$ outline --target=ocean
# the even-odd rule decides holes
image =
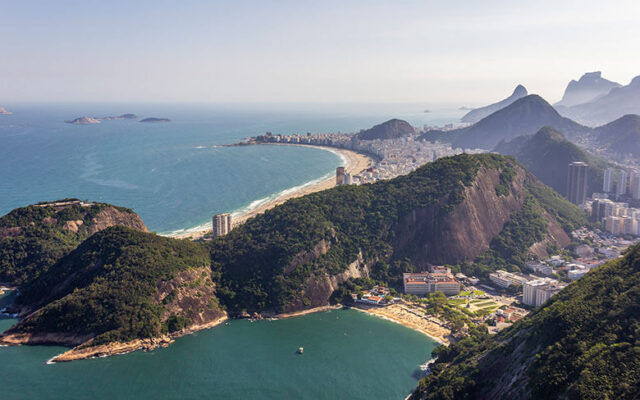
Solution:
[[[327,178],[344,162],[337,154],[314,148],[275,146],[218,147],[269,131],[283,134],[333,132],[356,132],[392,118],[404,118],[414,125],[441,124],[456,121],[463,112],[447,109],[426,113],[417,105],[368,106],[362,105],[341,106],[187,105],[148,104],[16,105],[3,104],[15,114],[0,116],[0,216],[12,209],[41,201],[72,197],[110,203],[131,208],[139,214],[150,230],[165,234],[181,233],[210,223],[211,216],[222,212],[241,213],[279,196],[283,192]],[[112,120],[93,125],[73,125],[63,122],[77,117],[119,115],[132,112],[141,117],[171,118],[170,123],[142,123],[135,120]]]
[[[212,214],[223,212],[242,212],[298,186],[307,185],[331,175],[345,161],[332,152],[311,148],[284,146],[218,147],[266,132],[283,133],[356,132],[392,118],[402,118],[417,126],[455,122],[464,112],[448,108],[425,113],[421,105],[278,106],[246,105],[223,106],[147,104],[20,105],[2,104],[15,114],[0,117],[0,215],[34,202],[71,197],[111,203],[131,208],[139,214],[152,232],[179,233],[209,223]],[[420,365],[427,361],[436,343],[427,336],[394,323],[352,310],[336,310],[276,321],[236,321],[180,338],[166,349],[47,366],[46,361],[66,349],[55,346],[0,347],[0,399],[38,398],[43,399],[180,398],[201,399],[336,399],[402,399],[416,386]],[[71,125],[63,122],[77,117],[117,115],[134,112],[141,117],[171,118],[169,123],[147,124],[127,120],[105,121],[96,125]],[[0,332],[10,327],[16,320],[0,316]],[[10,295],[0,296],[0,307],[10,301]],[[306,349],[303,355],[294,354],[300,345]]]
[[[403,399],[416,385],[421,372],[419,367],[427,361],[436,343],[421,333],[355,310],[335,310],[281,320],[268,321],[233,320],[228,324],[179,338],[169,347],[147,352],[140,351],[117,356],[46,365],[47,360],[67,349],[57,346],[0,347],[0,396],[3,400],[24,399],[223,399],[227,400],[242,399]],[[17,321],[10,319],[0,319],[0,331],[5,329]],[[304,355],[296,354],[297,349],[304,346]]]

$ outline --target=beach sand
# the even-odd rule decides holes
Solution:
[[[379,307],[360,305],[353,308],[394,322],[409,328],[420,332],[428,336],[442,344],[449,345],[451,338],[451,331],[443,326],[443,323],[435,318],[425,315],[421,310],[412,308],[402,304],[394,304],[389,306]]]
[[[249,219],[285,202],[290,199],[329,189],[335,186],[335,174],[329,178],[310,186],[301,188],[297,191],[285,194],[246,213],[239,216],[234,216],[233,223],[234,228],[244,223]],[[330,147],[292,144],[264,144],[267,145],[274,145],[314,147],[324,150],[333,152],[342,156],[346,159],[345,171],[353,175],[360,173],[373,165],[373,160],[369,157],[363,154],[348,150]],[[202,238],[206,233],[211,232],[211,228],[204,228],[201,230],[170,236],[175,238],[182,239],[188,238],[194,240]]]

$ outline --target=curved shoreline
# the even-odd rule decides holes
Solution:
[[[316,183],[308,184],[304,184],[283,190],[280,195],[241,214],[233,216],[233,226],[234,228],[244,223],[249,219],[266,211],[291,199],[303,196],[335,187],[335,177],[333,174],[325,179],[321,177],[311,181]],[[310,147],[328,151],[338,155],[343,159],[346,172],[353,175],[358,174],[372,166],[374,161],[370,156],[349,150],[331,147],[299,144],[277,143],[268,143],[263,145],[290,146]],[[212,230],[209,223],[206,226],[193,228],[184,233],[168,234],[162,235],[179,239],[189,239],[196,240],[201,238]],[[314,182],[319,179],[320,181]]]

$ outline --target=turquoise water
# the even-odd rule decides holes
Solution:
[[[415,125],[453,123],[463,113],[455,110],[422,114],[423,106],[320,106],[312,108],[286,106],[103,105],[4,105],[15,114],[0,117],[0,215],[33,202],[69,197],[102,201],[133,208],[151,229],[160,232],[180,231],[206,223],[214,213],[239,211],[255,205],[283,191],[330,175],[343,161],[334,153],[310,148],[278,146],[217,147],[268,131],[282,133],[355,132],[391,118],[403,118]],[[351,310],[342,310],[277,321],[237,321],[179,339],[167,349],[47,366],[45,361],[66,350],[62,347],[42,346],[0,347],[0,399],[101,399],[124,398],[282,399],[297,398],[320,399],[402,399],[415,387],[417,367],[428,360],[435,343],[426,336],[396,324]],[[118,115],[131,112],[143,117],[169,117],[173,121],[166,124],[144,124],[134,121],[103,121],[100,125],[74,126],[62,121],[81,116]],[[0,317],[0,332],[17,321]],[[11,295],[0,296],[0,309],[11,301]],[[299,346],[305,346],[304,356],[294,354]]]
[[[107,202],[132,208],[139,213],[150,230],[165,233],[191,228],[209,222],[213,213],[236,212],[256,206],[286,190],[330,175],[343,161],[338,155],[326,151],[312,148],[280,146],[217,147],[268,131],[282,134],[331,131],[354,132],[393,117],[405,118],[417,125],[455,121],[460,111],[423,114],[418,106],[370,107],[343,107],[303,109],[294,107],[236,106],[154,105],[145,104],[21,105],[2,104],[15,114],[0,117],[0,216],[14,208],[40,201],[70,197]],[[128,112],[135,113],[142,117],[167,117],[173,120],[169,123],[146,124],[135,121],[105,121],[96,125],[69,125],[63,121],[80,116],[118,115]]]
[[[6,400],[28,398],[51,399],[122,399],[126,398],[145,399],[169,398],[212,399],[403,399],[416,385],[417,367],[428,360],[435,343],[422,334],[393,323],[353,310],[339,310],[276,321],[257,321],[239,320],[177,339],[170,347],[149,352],[137,352],[113,357],[50,365],[44,363],[65,348],[40,346],[0,347],[0,397]],[[0,320],[0,329],[8,327],[14,320]],[[303,356],[295,353],[299,346],[305,347]]]

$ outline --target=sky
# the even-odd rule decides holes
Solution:
[[[590,71],[602,70],[604,77],[625,84],[640,73],[640,56],[637,40],[640,35],[640,3],[636,0],[561,1],[481,0],[403,1],[347,0],[297,1],[277,0],[181,1],[0,0],[0,105],[15,102],[188,102],[211,103],[406,103],[480,105],[504,98],[520,83],[551,102],[559,101],[568,82]]]

